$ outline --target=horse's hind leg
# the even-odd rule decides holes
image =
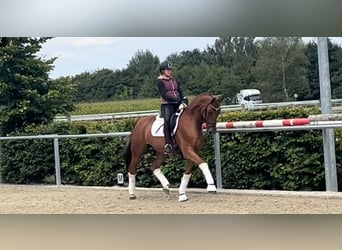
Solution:
[[[151,169],[158,180],[159,180],[163,187],[163,191],[167,194],[169,194],[169,189],[170,185],[169,182],[162,172],[160,168],[160,167],[165,160],[166,158],[165,154],[157,152],[156,158],[154,162],[152,164]]]
[[[147,145],[140,144],[141,146],[136,146],[132,152],[132,156],[131,161],[128,168],[128,172],[129,182],[128,187],[129,195],[129,199],[132,200],[136,199],[135,191],[136,183],[136,176],[137,168],[139,161],[145,150],[146,146]],[[135,144],[135,145],[139,145],[139,144]]]

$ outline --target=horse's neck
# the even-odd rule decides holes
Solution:
[[[202,95],[204,96],[200,96],[197,100],[195,100],[191,103],[189,107],[191,112],[192,119],[195,121],[196,125],[197,128],[201,131],[202,131],[203,113],[204,112],[206,107],[211,100],[212,97],[210,96]]]
[[[190,120],[192,120],[194,125],[197,129],[201,131],[202,129],[202,116],[203,110],[201,110],[205,107],[198,107],[195,109],[188,110],[191,111],[186,113],[189,115]]]

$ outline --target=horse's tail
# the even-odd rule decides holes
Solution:
[[[128,141],[124,154],[125,161],[127,168],[128,168],[131,162],[132,155],[131,146],[131,136],[128,137]]]

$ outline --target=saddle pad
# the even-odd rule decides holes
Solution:
[[[160,137],[164,137],[163,126],[164,128],[164,119],[159,117],[159,114],[154,121],[151,128],[151,132],[152,136]],[[175,135],[176,131],[177,131],[180,114],[176,114],[176,116],[175,125],[171,134],[173,136]]]

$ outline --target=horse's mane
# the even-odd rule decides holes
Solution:
[[[203,93],[201,94],[196,96],[191,102],[189,106],[189,109],[195,109],[200,106],[205,105],[206,105],[212,101],[213,97],[210,93]]]

